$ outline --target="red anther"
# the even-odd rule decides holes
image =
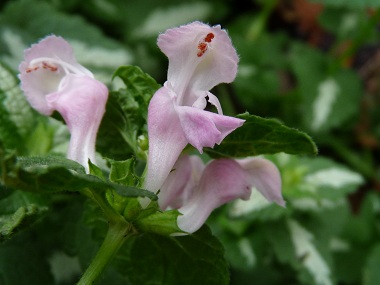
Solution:
[[[205,38],[204,41],[204,42],[211,43],[212,39],[214,38],[214,34],[212,33],[208,33]]]
[[[207,44],[203,42],[200,42],[198,45],[198,49],[201,51],[203,51],[207,50]]]
[[[200,57],[207,51],[208,47],[208,45],[204,42],[200,42],[198,45],[198,50],[199,50],[197,54],[198,57]]]
[[[204,40],[198,43],[198,50],[197,56],[199,57],[203,56],[203,54],[207,51],[208,47],[208,43],[212,43],[211,42],[214,37],[214,34],[212,33],[208,33],[204,39]]]
[[[42,67],[45,69],[49,69],[54,72],[58,70],[58,68],[56,66],[49,64],[45,62],[42,62]]]
[[[32,68],[28,68],[27,67],[26,72],[29,73],[38,69],[40,68],[37,66]]]
[[[201,57],[206,51],[207,50],[202,50],[198,52],[197,55],[199,57]]]

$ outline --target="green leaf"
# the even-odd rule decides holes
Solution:
[[[380,244],[378,243],[379,244],[375,245],[373,249],[372,249],[367,261],[364,271],[363,280],[363,284],[366,285],[373,285],[380,284],[380,274],[379,270],[380,258]]]
[[[363,273],[363,266],[365,263],[368,256],[368,249],[366,248],[360,247],[347,245],[348,248],[334,254],[334,262],[335,268],[334,272],[336,279],[340,281],[342,285],[343,284],[366,284],[362,283]]]
[[[350,218],[346,226],[344,233],[344,238],[351,241],[356,245],[360,245],[360,247],[364,247],[370,245],[373,240],[377,240],[380,232],[379,222],[378,218],[380,214],[380,197],[376,194],[378,193],[368,192],[361,202],[360,207],[360,211],[358,215],[355,215]]]
[[[99,178],[104,181],[105,179],[106,181],[105,177],[105,174],[101,168],[100,168],[96,165],[91,162],[91,160],[88,160],[90,174],[95,176]]]
[[[185,233],[177,226],[177,218],[182,214],[175,210],[168,210],[170,211],[157,212],[142,219],[138,219],[135,223],[137,227],[141,232],[152,233],[168,236],[172,234],[176,234]]]
[[[324,157],[313,158],[292,156],[284,154],[280,154],[273,156],[274,163],[279,166],[282,176],[282,191],[287,201],[291,203],[294,208],[304,211],[319,212],[327,210],[341,205],[348,194],[354,192],[358,187],[364,183],[364,178],[359,174],[342,165]]]
[[[31,131],[36,123],[37,115],[35,111],[31,108],[19,86],[19,81],[11,70],[4,64],[0,61],[0,93],[3,93],[0,97],[2,102],[2,107],[7,111],[9,115],[9,119],[14,123],[17,128],[17,130],[21,136],[25,136]]]
[[[30,134],[25,141],[25,145],[27,150],[27,154],[32,155],[44,155],[48,153],[52,149],[54,137],[56,129],[53,124],[50,123],[53,121],[41,116],[34,126],[33,131],[30,132]]]
[[[257,253],[254,248],[253,244],[258,240],[256,239],[261,239],[263,235],[259,231],[261,230],[257,228],[254,235],[250,236],[246,236],[246,233],[241,237],[231,234],[223,235],[220,237],[222,242],[225,247],[226,251],[226,257],[231,265],[231,267],[242,270],[247,271],[251,271],[258,266]],[[264,249],[268,244],[260,244],[261,248]]]
[[[30,223],[30,221],[34,221],[35,219],[40,217],[43,213],[47,211],[47,207],[45,208],[40,208],[35,205],[25,207],[21,207],[12,215],[0,215],[0,241],[6,238],[9,238],[17,231],[23,226]]]
[[[4,157],[0,157],[2,182],[5,186],[31,192],[42,193],[49,193],[61,191],[80,191],[86,188],[92,188],[101,191],[108,189],[113,189],[120,195],[128,197],[148,197],[153,200],[157,199],[156,195],[149,191],[130,186],[125,186],[108,181],[104,181],[96,176],[85,174],[84,169],[81,165],[73,161],[64,158],[42,157],[24,157],[18,158],[12,154]]]
[[[0,101],[0,140],[4,146],[5,148],[12,149],[18,149],[18,150],[22,149],[22,143],[21,135],[18,133],[16,125],[10,120],[10,116],[6,109],[4,107]],[[3,94],[0,90],[0,100],[2,100],[3,96]]]
[[[119,272],[130,279],[132,284],[147,284],[164,285],[179,284],[188,285],[199,284],[218,285],[229,284],[229,278],[228,265],[224,258],[224,249],[218,240],[213,236],[208,228],[205,226],[192,235],[177,237],[165,237],[160,235],[150,234],[145,234],[133,237],[125,243],[126,244],[115,258],[114,264]]]
[[[139,67],[131,66],[122,66],[114,73],[114,78],[119,77],[124,83],[127,88],[111,92],[106,106],[107,110],[99,130],[97,140],[97,150],[107,157],[117,160],[123,160],[127,159],[133,154],[140,158],[146,159],[146,149],[144,137],[147,137],[147,128],[146,126],[148,105],[151,97],[160,86],[147,74],[142,71]]]
[[[312,139],[306,134],[298,130],[287,127],[274,119],[266,119],[245,113],[237,116],[238,118],[246,120],[243,126],[237,129],[225,138],[220,145],[215,146],[213,149],[207,148],[204,151],[214,158],[227,157],[239,157],[254,156],[264,154],[272,154],[280,152],[291,154],[307,154],[316,155],[318,151],[316,146]]]
[[[267,233],[276,255],[280,262],[291,265],[297,272],[298,277],[300,284],[321,285],[334,284],[333,279],[331,266],[328,259],[326,257],[326,250],[322,250],[323,246],[315,237],[315,236],[295,220],[289,218],[287,225],[282,221],[267,227]]]
[[[85,174],[85,170],[83,166],[80,164],[72,160],[57,156],[31,156],[25,157],[19,156],[21,157],[17,157],[17,161],[21,167],[25,168],[34,167],[64,167],[68,169],[74,170],[76,172],[83,174]]]
[[[43,250],[43,246],[34,241],[35,237],[29,236],[29,240],[24,240],[23,242],[13,243],[8,242],[0,245],[0,280],[1,284],[23,285],[28,284],[54,284],[54,280],[50,271],[50,267],[46,256],[42,255]]]
[[[6,148],[11,149],[16,149],[21,154],[29,153],[36,154],[45,154],[51,148],[54,132],[53,127],[48,123],[48,119],[33,110],[27,101],[19,86],[19,81],[11,70],[0,61],[0,139]]]
[[[127,88],[127,92],[132,96],[146,109],[150,99],[156,90],[161,87],[152,77],[142,71],[139,67],[135,66],[122,66],[115,71],[113,78],[118,77],[123,80]],[[144,113],[145,116],[146,119],[146,113]]]
[[[129,187],[133,188],[138,185],[139,179],[134,172],[135,160],[136,159],[132,158],[124,161],[120,161],[108,160],[111,165],[111,170],[109,176],[110,181],[116,184],[120,184],[125,187]],[[139,214],[142,210],[140,204],[137,199],[126,197],[122,195],[122,192],[109,191],[106,196],[108,201],[116,211],[123,215],[127,221],[133,221]]]
[[[247,200],[243,200],[239,199],[231,203],[228,208],[229,217],[252,221],[257,220],[267,222],[277,220],[284,216],[289,210],[285,208],[281,207],[276,204],[269,202],[260,192],[255,189],[252,189],[251,197]]]
[[[339,69],[333,72],[330,71],[329,58],[321,52],[304,45],[294,44],[292,51],[292,57],[291,64],[299,84],[298,89],[302,99],[303,121],[304,127],[316,133],[329,131],[333,128],[343,126],[350,119],[354,118],[359,112],[361,94],[363,93],[361,83],[357,73],[351,70]]]
[[[132,158],[124,161],[115,161],[111,160],[110,162],[111,166],[110,176],[109,177],[110,181],[124,185],[133,186],[135,186],[138,180],[136,175],[134,173],[135,158]]]
[[[42,216],[48,209],[48,204],[46,203],[46,199],[41,198],[39,195],[34,195],[27,193],[19,191],[13,191],[13,193],[4,199],[0,200],[0,241],[11,238],[15,233],[24,228],[27,227]]]
[[[332,270],[329,263],[325,258],[324,254],[320,251],[320,247],[318,245],[318,241],[314,237],[314,235],[307,230],[301,225],[297,222],[293,220],[289,220],[288,225],[295,251],[296,258],[301,260],[301,263],[296,262],[302,267],[299,270],[299,276],[300,280],[305,281],[310,279],[312,280],[307,283],[319,285],[326,284],[333,284],[332,274]]]
[[[113,183],[110,182],[106,185],[110,185],[119,195],[126,197],[147,197],[153,201],[157,201],[157,197],[153,192],[136,187],[130,186],[126,186]]]
[[[278,259],[281,263],[296,263],[295,247],[293,243],[289,228],[287,227],[285,222],[282,220],[271,224],[271,225],[263,228],[266,233],[268,239],[271,247],[276,255]]]

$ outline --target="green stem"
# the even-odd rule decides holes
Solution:
[[[112,259],[126,240],[133,232],[133,227],[111,206],[104,199],[96,190],[89,189],[85,189],[82,193],[93,200],[100,207],[109,223],[109,228],[105,238],[95,257],[77,284],[78,285],[86,285],[95,284],[95,282],[103,272]]]
[[[115,223],[110,223],[110,225],[106,237],[92,262],[83,275],[77,284],[78,285],[86,285],[95,284],[95,282],[103,272],[112,259],[126,240],[131,234],[131,228],[126,221],[120,221]]]

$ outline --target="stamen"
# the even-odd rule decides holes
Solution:
[[[29,73],[31,72],[39,69],[39,66],[35,66],[37,67],[28,68],[27,67],[26,72]]]
[[[207,51],[208,47],[206,43],[205,42],[201,42],[198,44],[198,48],[199,52],[197,54],[198,57],[200,57]]]
[[[208,33],[204,39],[198,43],[198,51],[197,56],[200,57],[206,52],[208,48],[208,44],[212,42],[213,38],[215,37],[213,33]]]
[[[212,33],[208,33],[204,40],[205,42],[210,43],[211,43],[212,39],[214,38],[214,34]]]
[[[57,71],[58,69],[59,68],[54,65],[48,64],[50,63],[42,62],[42,67],[45,69],[49,69],[53,72]]]
[[[45,69],[49,69],[50,71],[55,72],[57,71],[59,66],[61,66],[66,74],[71,72],[72,73],[81,75],[85,75],[83,71],[72,65],[66,62],[59,59],[57,59],[46,57],[42,57],[32,60],[30,63],[29,68],[27,68],[26,72],[29,73],[32,71],[38,70],[41,67]]]

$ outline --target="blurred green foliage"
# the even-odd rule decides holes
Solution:
[[[167,61],[156,45],[157,34],[168,28],[197,20],[220,25],[228,30],[240,57],[238,76],[233,84],[218,86],[212,92],[219,97],[225,113],[233,115],[246,112],[256,115],[275,118],[289,126],[311,135],[319,147],[319,158],[297,157],[284,154],[269,156],[279,167],[283,181],[283,193],[288,206],[284,209],[268,203],[256,191],[248,202],[237,201],[217,210],[207,223],[224,246],[233,285],[259,284],[302,284],[309,285],[358,284],[371,285],[380,284],[380,198],[379,194],[380,184],[380,1],[306,0],[235,1],[229,0],[158,1],[92,0],[9,0],[0,2],[0,139],[6,148],[11,148],[20,155],[64,154],[68,139],[67,130],[59,121],[41,116],[32,110],[23,97],[15,76],[25,48],[48,34],[61,35],[71,43],[79,62],[94,72],[97,78],[119,92],[130,93],[122,81],[125,70],[120,70],[112,81],[112,77],[118,66],[133,64],[141,67],[140,78],[162,83],[166,79]],[[94,255],[105,230],[105,221],[91,214],[99,209],[75,193],[58,194],[51,197],[10,190],[0,185],[0,284],[73,284]],[[145,118],[132,113],[130,117],[119,121],[115,129],[103,129],[98,149],[113,158],[126,159],[132,150],[144,150],[144,133],[128,128],[130,120],[144,126]],[[159,252],[157,244],[173,242],[151,235],[134,239],[121,251],[134,253],[126,262],[133,267],[124,268],[121,254],[101,279],[99,284],[142,284],[132,260],[138,261],[140,251]],[[158,266],[154,272],[143,272],[153,284],[167,284],[162,276],[162,267],[176,254],[162,251],[148,256]],[[133,113],[138,105],[146,109],[147,99],[137,103],[132,99],[124,105]],[[112,130],[122,136],[117,139],[119,150],[111,148],[109,134]],[[198,234],[208,236],[221,255],[218,241],[205,228]],[[146,92],[152,95],[157,84],[153,81]],[[2,153],[2,166],[13,153]],[[109,106],[121,99],[116,91]],[[196,235],[186,242],[197,244]],[[225,268],[225,264],[214,264],[214,268]],[[211,265],[211,255],[204,263]],[[146,240],[153,241],[144,249]],[[109,118],[121,114],[114,112]]]

